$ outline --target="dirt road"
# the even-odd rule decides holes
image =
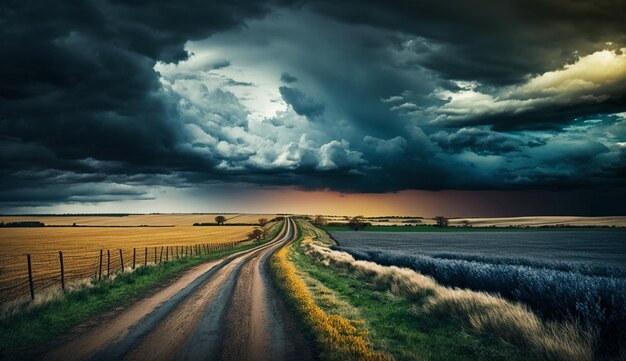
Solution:
[[[272,284],[269,263],[270,256],[280,247],[294,238],[296,230],[292,220],[287,219],[281,232],[275,239],[258,248],[231,256],[225,259],[207,263],[193,269],[165,288],[124,308],[97,326],[82,332],[44,355],[43,360],[278,360],[312,360],[312,350],[309,342],[302,333],[297,322]]]

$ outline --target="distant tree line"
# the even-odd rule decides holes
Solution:
[[[41,222],[37,221],[20,221],[18,222],[7,222],[9,223],[0,222],[0,227],[8,228],[29,227],[45,227],[45,224]]]

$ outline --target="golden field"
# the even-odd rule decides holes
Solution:
[[[266,218],[270,220],[276,217],[276,214],[147,214],[145,215],[100,216],[57,216],[53,215],[43,216],[0,216],[0,222],[9,223],[9,222],[38,221],[48,225],[71,225],[75,223],[80,226],[140,226],[144,225],[151,226],[190,226],[196,223],[214,223],[215,216],[222,215],[227,219],[226,224],[233,223],[257,223],[259,218]]]
[[[49,224],[65,224],[69,221],[81,226],[90,221],[91,227],[44,227],[22,228],[0,228],[0,303],[28,294],[27,254],[31,255],[33,277],[35,285],[35,292],[60,284],[60,266],[59,251],[63,251],[65,277],[68,282],[90,278],[97,274],[100,261],[100,250],[104,250],[103,255],[103,275],[106,275],[107,263],[107,250],[110,250],[110,269],[112,274],[121,269],[120,248],[125,268],[132,267],[134,247],[136,265],[157,262],[179,256],[191,249],[183,247],[202,244],[213,247],[230,245],[234,242],[246,239],[246,235],[255,227],[251,226],[223,226],[193,227],[192,222],[211,222],[214,216],[172,215],[168,216],[154,215],[144,216],[111,217],[22,217],[2,217],[2,222],[29,221],[39,221]],[[238,223],[250,223],[260,216],[244,215]],[[170,221],[178,226],[162,227],[142,227],[129,225],[164,225]]]

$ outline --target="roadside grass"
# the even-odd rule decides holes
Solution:
[[[267,242],[275,237],[280,232],[282,220],[268,226],[268,236],[264,240],[229,250],[213,252],[208,254],[179,259],[152,266],[138,268],[131,273],[119,274],[112,280],[97,283],[91,287],[83,287],[44,304],[33,307],[27,307],[5,318],[0,321],[0,359],[23,359],[28,355],[40,350],[46,343],[69,330],[73,327],[116,307],[120,307],[148,293],[157,286],[165,284],[190,268],[212,260],[221,258],[231,254],[251,249]]]
[[[294,246],[294,250],[291,254],[291,259],[297,269],[323,284],[327,288],[340,300],[347,303],[357,310],[359,316],[366,321],[364,326],[368,331],[375,349],[391,355],[397,360],[465,360],[469,361],[484,360],[527,360],[528,356],[512,345],[504,344],[493,338],[468,332],[458,321],[444,315],[427,313],[423,310],[429,294],[425,293],[422,297],[411,300],[397,296],[386,290],[377,288],[356,275],[343,270],[321,265],[304,253],[301,244],[302,238]],[[339,312],[346,307],[342,302],[322,304],[326,311],[332,313]]]
[[[330,250],[327,246],[333,243],[327,233],[307,223],[302,222],[304,240],[299,243],[299,252],[307,263],[301,266],[311,267],[311,274],[360,310],[363,317],[368,323],[375,345],[379,345],[398,359],[438,359],[439,355],[446,355],[440,359],[513,360],[523,358],[527,360],[591,360],[593,356],[593,347],[590,335],[577,328],[575,324],[542,321],[523,305],[509,302],[497,296],[481,292],[443,287],[430,278],[405,268],[382,266],[371,262],[357,261],[346,253]],[[424,336],[424,347],[416,349],[416,354],[406,353],[419,344],[421,331]],[[445,343],[449,340],[455,340],[452,344],[437,350],[438,344]],[[397,317],[394,312],[401,312]]]
[[[403,225],[397,226],[368,226],[357,232],[443,232],[441,233],[450,232],[523,232],[546,231],[596,231],[600,230],[605,231],[615,230],[616,231],[623,230],[623,228],[603,227],[456,227],[452,226],[446,227],[439,227],[427,225],[415,226],[407,226]],[[350,231],[354,232],[354,230],[347,226],[325,226],[321,228],[329,232],[337,232]]]
[[[337,312],[327,312],[317,304],[304,280],[298,276],[298,272],[291,260],[293,242],[276,251],[272,259],[272,268],[274,279],[278,287],[284,294],[288,302],[300,316],[306,329],[313,337],[320,357],[324,360],[377,360],[381,361],[390,360],[389,355],[373,350],[371,346],[367,332],[364,328],[362,321],[347,318]],[[300,226],[296,224],[296,230]]]

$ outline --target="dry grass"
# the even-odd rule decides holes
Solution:
[[[121,269],[120,251],[121,248],[125,268],[132,266],[133,248],[136,248],[136,263],[142,265],[146,261],[153,264],[156,250],[157,259],[171,258],[183,252],[183,247],[198,244],[223,244],[245,239],[247,233],[254,227],[248,226],[231,226],[209,227],[178,226],[180,227],[139,227],[117,228],[63,227],[21,228],[0,228],[0,303],[6,302],[14,297],[28,294],[27,254],[31,254],[33,276],[37,292],[60,283],[60,272],[59,251],[63,252],[66,280],[73,281],[94,276],[99,266],[99,252],[103,249],[105,266],[107,260],[106,250],[111,250],[111,272]],[[165,248],[161,256],[161,247]]]
[[[302,279],[297,276],[297,268],[287,259],[292,245],[288,245],[276,253],[272,264],[277,280],[293,303],[305,322],[312,330],[322,350],[323,356],[330,360],[390,360],[388,355],[373,351],[367,337],[366,331],[358,328],[354,322],[340,315],[328,314],[320,307],[315,302]]]
[[[0,221],[5,223],[27,221],[37,221],[42,222],[47,225],[72,225],[73,223],[84,226],[139,226],[143,225],[156,226],[190,226],[196,223],[215,223],[214,217],[221,214],[151,214],[147,215],[109,216],[0,216]],[[231,223],[257,223],[259,218],[266,218],[270,220],[278,216],[274,214],[222,214],[227,218],[226,224]]]
[[[474,330],[499,338],[506,342],[518,345],[530,351],[535,359],[554,360],[593,360],[593,350],[591,338],[571,324],[546,322],[542,321],[525,306],[507,301],[497,296],[473,291],[447,288],[438,284],[431,278],[405,268],[382,266],[375,263],[355,260],[347,253],[334,251],[309,242],[303,244],[308,253],[322,263],[349,270],[366,279],[377,287],[387,289],[396,294],[412,299],[428,297],[424,311],[453,317]]]

